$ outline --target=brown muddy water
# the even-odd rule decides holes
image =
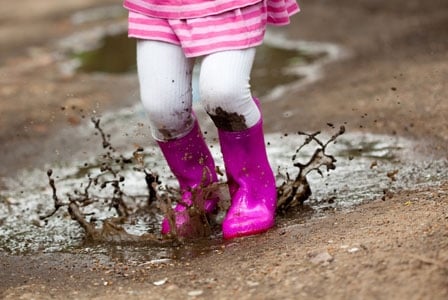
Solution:
[[[218,251],[223,243],[219,230],[215,230],[210,238],[183,243],[171,242],[121,243],[85,243],[83,230],[68,214],[66,207],[59,209],[54,216],[43,220],[38,217],[48,214],[53,208],[52,190],[48,183],[47,169],[52,169],[58,197],[67,202],[68,195],[86,188],[86,177],[100,175],[104,154],[102,147],[81,149],[69,159],[49,166],[45,169],[23,170],[14,177],[2,179],[3,190],[0,194],[0,251],[17,254],[44,252],[101,253],[119,260],[128,260],[162,263],[175,259],[193,257],[205,252]],[[447,160],[436,160],[414,153],[415,142],[396,136],[379,135],[364,133],[345,133],[328,146],[327,152],[336,158],[336,169],[321,173],[311,172],[307,177],[312,193],[303,206],[277,218],[277,226],[283,227],[302,222],[312,217],[322,217],[334,210],[347,209],[369,200],[387,197],[388,192],[437,185],[448,176]],[[335,45],[288,40],[275,32],[268,32],[265,45],[258,51],[253,73],[254,92],[266,101],[275,101],[286,91],[296,89],[321,77],[321,66],[333,60],[343,57],[346,53]],[[60,67],[67,72],[116,73],[135,71],[135,44],[125,36],[121,23],[110,28],[86,31],[67,38],[59,42],[59,49],[67,54],[67,59]],[[111,134],[111,143],[126,157],[132,157],[137,144],[148,144],[142,141],[149,139],[146,116],[141,105],[132,106],[101,116],[101,126],[106,134]],[[145,213],[138,210],[146,201],[148,192],[144,173],[135,170],[136,165],[130,165],[119,172],[126,179],[118,184],[133,212],[133,216],[122,226],[131,234],[140,235],[149,233],[158,234],[163,216],[157,207]],[[287,177],[293,178],[299,172],[293,163],[308,161],[319,144],[311,143],[296,153],[297,148],[307,139],[302,134],[281,132],[266,135],[268,156],[277,175],[277,184],[281,185]],[[150,146],[145,148],[140,159],[141,165],[158,174],[161,188],[175,187],[176,183],[166,166],[159,150]],[[117,215],[110,205],[111,193],[106,189],[91,189],[99,200],[82,210],[87,219],[101,227],[103,221]],[[74,128],[66,129],[59,132],[99,146],[102,142],[90,122]],[[224,170],[217,141],[211,133],[206,136],[219,169]],[[327,141],[335,130],[329,127],[319,136],[320,140]],[[210,127],[210,120],[201,119],[205,129]],[[123,59],[115,59],[117,48],[123,55]],[[77,20],[84,22],[81,14]]]

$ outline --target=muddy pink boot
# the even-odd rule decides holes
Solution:
[[[214,182],[217,182],[217,178],[214,161],[201,132],[196,119],[195,124],[192,130],[186,136],[176,139],[168,141],[157,141],[171,170],[177,179],[179,183],[182,198],[175,208],[175,219],[177,234],[181,236],[190,236],[194,229],[189,222],[190,219],[187,208],[193,204],[192,197],[194,193],[201,193],[200,187],[204,187]],[[218,198],[207,199],[204,204],[204,209],[206,213],[210,213],[215,210]],[[166,217],[162,222],[162,234],[168,234],[171,230],[169,222]]]
[[[257,234],[265,231],[274,226],[274,219],[276,207],[276,190],[274,174],[269,164],[267,157],[262,126],[262,119],[252,127],[242,131],[232,132],[225,131],[218,129],[219,138],[225,166],[231,198],[231,205],[222,224],[223,236],[226,239]]]

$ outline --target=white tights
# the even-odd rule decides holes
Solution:
[[[148,116],[153,137],[157,140],[164,141],[181,137],[189,133],[193,126],[194,116],[192,110],[192,72],[194,64],[194,58],[186,58],[179,46],[157,41],[139,40],[137,44],[137,62],[141,99]],[[203,57],[199,79],[199,93],[202,104],[218,128],[229,131],[239,131],[251,127],[257,123],[261,117],[260,112],[252,98],[249,81],[255,54],[255,48],[227,51],[214,53]]]

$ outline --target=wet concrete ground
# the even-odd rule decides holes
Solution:
[[[196,251],[192,245],[181,247],[180,261],[151,261],[150,257],[142,256],[139,248],[92,250],[83,247],[71,253],[43,253],[47,245],[32,256],[13,256],[1,253],[1,290],[6,298],[58,298],[63,294],[71,298],[146,298],[149,292],[155,297],[225,297],[236,294],[244,298],[304,297],[341,299],[355,297],[374,298],[445,299],[447,294],[447,216],[446,155],[448,136],[446,81],[448,77],[447,55],[446,6],[443,1],[409,1],[349,2],[303,1],[303,12],[284,33],[290,38],[335,43],[349,50],[350,56],[321,70],[326,76],[308,86],[295,86],[278,101],[264,101],[266,131],[273,136],[273,145],[288,140],[280,137],[297,131],[330,130],[327,123],[347,126],[350,138],[345,149],[357,149],[364,139],[363,153],[359,158],[361,170],[378,180],[379,190],[382,182],[390,183],[387,173],[398,165],[374,165],[375,156],[385,148],[401,154],[398,176],[406,174],[409,185],[398,187],[382,202],[380,196],[373,196],[373,202],[349,211],[324,213],[322,218],[302,220],[294,224],[280,222],[279,227],[266,235],[212,246],[209,251]],[[92,23],[71,23],[72,10],[89,6],[88,1],[71,2],[70,7],[44,0],[35,11],[6,9],[11,15],[2,14],[0,38],[9,42],[2,43],[1,92],[2,99],[0,136],[3,156],[0,175],[12,178],[19,173],[26,186],[30,177],[23,169],[42,171],[49,165],[65,169],[76,155],[82,162],[98,145],[87,139],[88,135],[82,124],[89,114],[104,114],[109,111],[138,102],[135,74],[107,76],[96,74],[72,74],[59,64],[65,57],[56,51],[58,41],[78,31],[91,28]],[[121,133],[122,139],[130,136],[138,144],[148,140],[145,125],[131,121],[130,132]],[[344,198],[344,193],[360,196],[363,189],[357,191],[354,184],[339,185],[336,197]],[[20,181],[8,180],[2,182],[2,190],[12,185],[14,192],[20,193]],[[328,199],[328,192],[316,185],[317,199]],[[94,22],[102,28],[114,21]],[[10,25],[15,16],[21,20],[20,25]],[[43,187],[36,189],[40,195],[49,191]],[[32,5],[28,0],[19,5]],[[331,182],[332,174],[324,183]]]

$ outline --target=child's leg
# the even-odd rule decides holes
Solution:
[[[276,193],[275,178],[267,158],[263,132],[261,115],[258,101],[251,97],[249,82],[249,77],[255,51],[252,49],[244,50],[223,52],[210,55],[205,59],[201,69],[201,93],[207,110],[217,127],[231,198],[231,205],[223,222],[222,226],[224,238],[231,238],[259,233],[267,230],[273,226],[276,206]]]
[[[201,72],[199,82],[201,99],[206,110],[211,117],[218,128],[230,131],[237,131],[251,127],[260,120],[260,113],[252,98],[249,80],[255,54],[255,47],[250,49],[226,51],[214,53],[205,57],[201,66]]]
[[[162,221],[162,234],[168,234],[174,228],[170,225],[175,225],[178,236],[192,236],[200,234],[203,228],[193,225],[187,208],[196,200],[203,202],[194,204],[201,206],[207,214],[215,209],[218,199],[214,196],[209,199],[202,199],[201,188],[217,181],[217,176],[212,156],[205,142],[197,121],[192,112],[192,97],[191,84],[193,60],[185,58],[184,54],[178,46],[154,41],[139,41],[137,48],[138,70],[141,88],[141,96],[143,104],[149,116],[152,133],[158,144],[172,172],[178,180],[182,197],[175,209],[175,224],[170,224],[167,218]]]
[[[141,100],[149,118],[152,134],[155,139],[160,141],[164,141],[184,136],[193,128],[192,104],[192,92],[191,83],[194,60],[186,58],[182,50],[179,46],[159,41],[139,40],[137,44],[137,58],[138,74],[140,85]]]

